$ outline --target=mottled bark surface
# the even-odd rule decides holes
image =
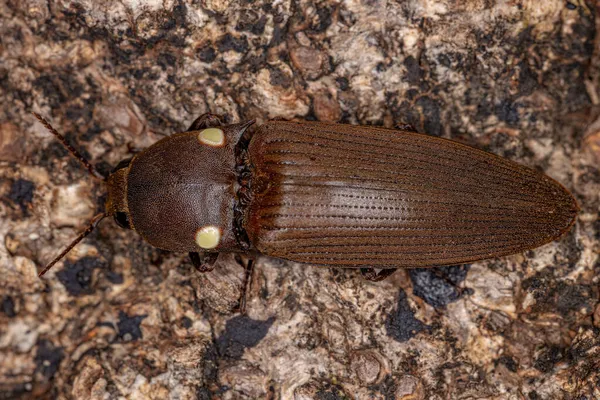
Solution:
[[[222,0],[76,1],[0,0],[0,398],[39,397],[55,398],[292,399],[600,399],[600,219],[600,99],[596,4],[582,0],[452,1],[232,1]],[[30,109],[44,115],[104,172],[129,155],[129,147],[145,147],[163,136],[186,129],[197,116],[208,111],[224,115],[228,122],[276,117],[388,126],[411,123],[418,131],[451,138],[543,170],[573,191],[583,208],[575,228],[561,240],[526,253],[465,266],[398,272],[378,284],[362,280],[358,271],[315,268],[264,257],[258,259],[245,317],[234,313],[244,272],[233,257],[222,258],[213,273],[197,275],[185,255],[160,252],[107,220],[42,280],[35,273],[67,244],[102,205],[102,189],[29,113]]]

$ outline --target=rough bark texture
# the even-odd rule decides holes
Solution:
[[[600,399],[600,304],[599,300],[600,200],[600,62],[597,5],[590,0],[442,1],[268,1],[0,0],[0,398],[35,397],[59,398],[288,399]],[[280,117],[388,126],[411,124],[419,131],[451,138],[543,170],[573,191],[583,208],[576,226],[564,239],[524,254],[457,267],[399,271],[383,282],[369,283],[355,270],[319,269],[263,257],[258,259],[246,317],[233,313],[244,272],[233,257],[222,259],[213,273],[197,275],[184,255],[159,252],[108,220],[41,281],[35,273],[68,243],[102,204],[102,189],[28,113],[31,109],[44,115],[105,172],[128,155],[128,146],[145,147],[166,134],[184,130],[198,115],[209,111],[224,115],[229,122]]]

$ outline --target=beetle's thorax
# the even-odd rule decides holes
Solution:
[[[126,205],[132,227],[152,246],[171,251],[199,251],[228,252],[245,251],[244,241],[238,229],[239,188],[238,178],[239,172],[239,139],[249,124],[237,124],[182,133],[165,138],[135,156],[128,168],[126,178],[115,176],[115,184],[125,183],[119,186],[126,188],[126,201],[119,203],[115,196],[119,194],[115,188],[112,207]]]

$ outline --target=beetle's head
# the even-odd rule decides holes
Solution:
[[[107,184],[106,214],[112,216],[117,224],[121,227],[127,229],[132,229],[129,215],[129,211],[127,197],[127,177],[129,170],[129,165],[131,162],[132,158],[128,158],[121,161],[113,170],[106,180]]]

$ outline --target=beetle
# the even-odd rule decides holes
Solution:
[[[164,250],[189,253],[194,266],[201,272],[212,270],[219,253],[230,252],[248,254],[255,252],[296,262],[325,266],[359,268],[367,278],[378,281],[397,269],[461,264],[518,253],[551,242],[568,232],[575,222],[580,207],[573,196],[558,182],[534,169],[454,141],[407,130],[313,122],[268,121],[250,132],[254,121],[225,125],[217,115],[205,114],[195,120],[187,131],[167,137],[118,164],[111,174],[105,178],[86,160],[41,116],[34,114],[92,174],[106,181],[107,195],[105,212],[95,217],[83,233],[40,272],[40,277],[88,234],[103,217],[112,216],[119,226],[133,230],[151,245]]]

